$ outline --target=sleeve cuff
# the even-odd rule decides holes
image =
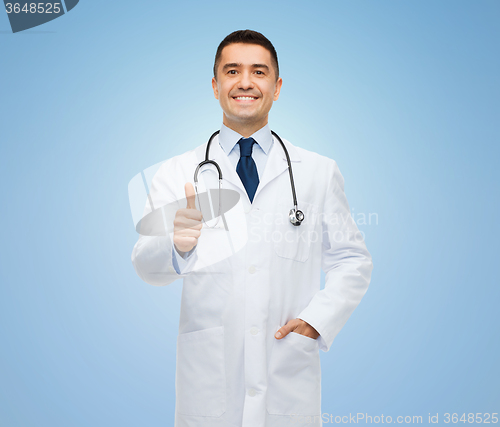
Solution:
[[[174,268],[178,274],[185,274],[192,270],[197,258],[195,252],[196,246],[192,248],[189,252],[187,252],[182,255],[181,256],[175,247],[175,244],[172,244],[172,263]]]
[[[327,341],[323,335],[323,333],[322,328],[317,326],[318,324],[319,323],[314,320],[310,320],[308,316],[300,314],[297,318],[302,320],[309,324],[311,326],[320,334],[317,339],[318,341],[319,347],[322,351],[327,352],[328,352],[333,341],[332,339],[332,342],[327,342]]]

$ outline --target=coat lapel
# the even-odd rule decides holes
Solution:
[[[273,135],[273,143],[270,151],[268,157],[264,171],[259,183],[254,199],[255,200],[260,192],[270,183],[284,172],[288,170],[288,165],[285,153],[279,141]],[[292,173],[293,171],[293,162],[300,162],[300,158],[295,147],[285,140],[283,140],[288,152],[292,166]]]

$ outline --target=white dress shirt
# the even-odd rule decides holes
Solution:
[[[268,124],[267,124],[250,136],[256,141],[252,148],[252,157],[254,160],[257,168],[258,176],[261,177],[267,161],[268,155],[273,143],[273,138]],[[222,124],[218,138],[218,142],[234,168],[236,168],[240,158],[240,147],[238,143],[243,136],[237,132]],[[173,265],[177,273],[181,274],[196,261],[196,257],[192,255],[194,254],[196,245],[192,250],[181,255],[174,246],[172,253],[172,259]]]

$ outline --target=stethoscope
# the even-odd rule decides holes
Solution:
[[[278,140],[283,148],[287,161],[289,174],[294,206],[289,212],[289,221],[295,226],[300,226],[304,219],[304,215],[302,211],[298,209],[292,169],[290,159],[286,148],[280,137],[273,131],[271,132]],[[200,163],[195,170],[194,177],[195,188],[199,204],[198,189],[198,173],[200,168],[205,165],[210,164],[214,165],[218,171],[219,181],[219,190],[221,189],[222,183],[222,172],[218,164],[213,160],[209,160],[209,152],[211,143],[214,137],[219,134],[220,130],[218,130],[212,134],[207,143],[205,160]],[[221,199],[219,196],[219,213],[216,224],[210,228],[217,226],[221,208]]]

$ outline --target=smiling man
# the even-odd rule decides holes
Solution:
[[[223,124],[232,129],[236,128],[241,135],[248,137],[258,130],[267,125],[269,112],[274,101],[278,99],[283,80],[279,76],[277,58],[273,59],[274,54],[261,45],[241,43],[234,43],[226,45],[222,44],[217,53],[214,68],[214,76],[212,80],[212,85],[215,96],[219,101],[223,111]]]
[[[222,127],[207,151],[207,143],[165,162],[153,178],[150,194],[151,205],[162,206],[184,200],[185,207],[179,206],[171,223],[172,236],[141,236],[133,250],[132,261],[139,276],[148,283],[161,287],[183,277],[181,314],[177,344],[176,394],[176,427],[280,427],[301,422],[321,426],[321,382],[319,350],[328,351],[337,335],[368,289],[373,265],[363,239],[350,215],[349,206],[344,193],[344,180],[335,161],[296,146],[274,134],[268,125],[268,115],[274,101],[278,100],[282,86],[276,51],[270,41],[258,32],[245,30],[231,33],[220,43],[215,57],[212,87],[223,111]],[[204,252],[220,253],[227,227],[209,228],[196,205],[192,173],[206,155],[217,161],[223,175],[224,186],[238,194],[244,220],[234,232],[250,237],[243,248],[211,265],[198,263]],[[320,288],[321,269],[327,274],[324,289]]]

